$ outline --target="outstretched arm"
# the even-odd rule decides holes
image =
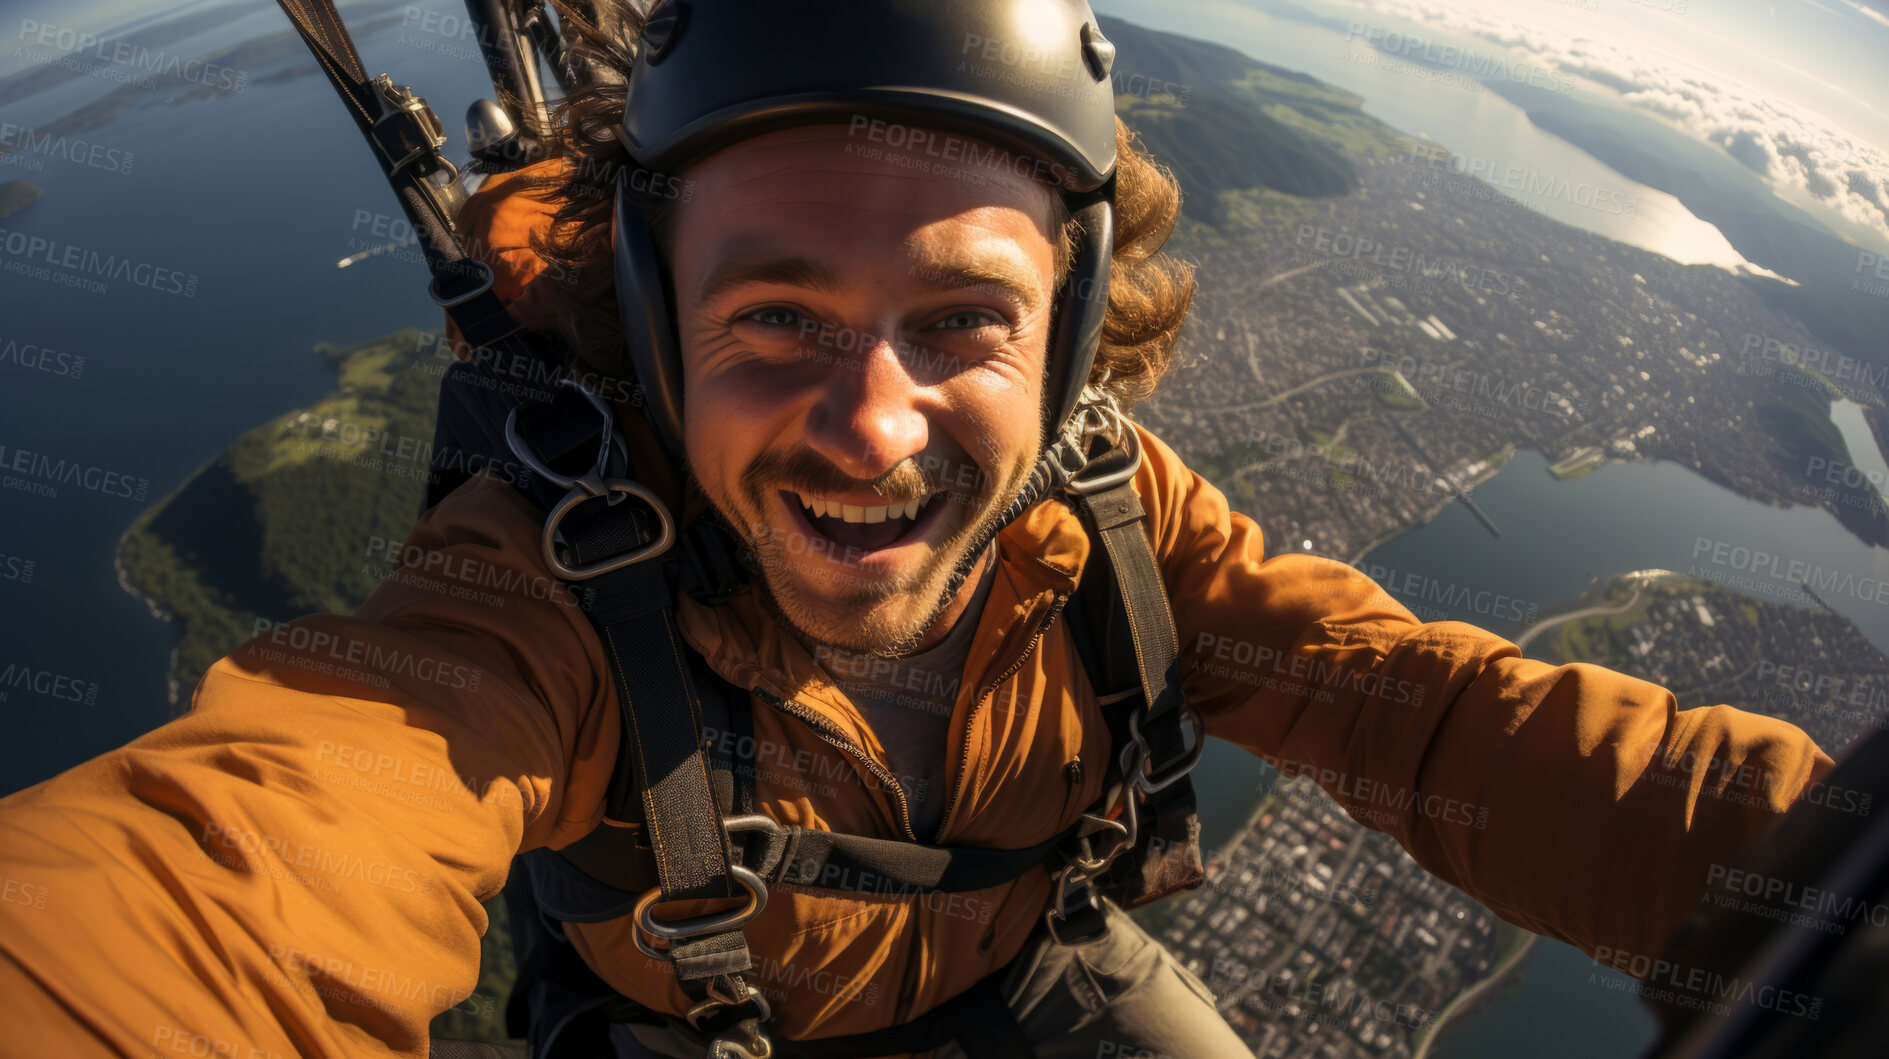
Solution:
[[[0,903],[0,1003],[8,1053],[40,1055],[185,1055],[237,1059],[425,1054],[428,1020],[469,997],[477,979],[484,910],[520,848],[568,843],[594,824],[614,757],[618,725],[603,660],[587,620],[540,565],[537,516],[504,485],[486,477],[467,484],[425,518],[390,564],[398,567],[355,617],[315,616],[271,629],[211,668],[186,715],[127,745],[0,802],[0,876],[34,901]]]
[[[1394,836],[1422,866],[1518,925],[1594,950],[1655,955],[1704,892],[1709,867],[1728,863],[1830,768],[1832,762],[1802,730],[1786,722],[1724,706],[1679,711],[1671,693],[1651,683],[1586,663],[1554,666],[1527,658],[1500,636],[1461,622],[1422,622],[1362,573],[1340,562],[1298,553],[1264,559],[1260,530],[1159,441],[1142,432],[1147,458],[1136,484],[1147,506],[1179,628],[1187,697],[1203,711],[1210,733],[1240,745],[1292,775],[1309,775],[1359,822]],[[1842,798],[1821,799],[1840,812]]]

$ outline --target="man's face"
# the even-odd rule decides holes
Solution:
[[[1038,453],[1054,265],[1051,188],[996,166],[933,173],[841,124],[772,132],[728,147],[689,168],[694,193],[676,217],[672,266],[683,363],[686,455],[707,496],[760,556],[769,589],[782,616],[808,639],[856,651],[901,651],[917,646],[955,601],[944,598],[950,574],[980,528],[1017,494]]]

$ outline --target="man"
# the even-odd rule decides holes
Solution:
[[[994,123],[989,141],[922,122],[899,127],[904,144],[953,142],[946,165],[893,146],[883,118],[788,120],[770,119],[708,146],[667,175],[647,217],[672,289],[680,403],[673,423],[624,424],[645,462],[672,428],[693,484],[670,483],[677,508],[698,492],[755,556],[756,591],[676,604],[679,640],[748,697],[755,813],[781,825],[939,845],[1012,851],[1054,839],[1099,801],[1114,745],[1061,609],[1102,560],[1065,496],[1014,507],[1057,428],[1059,296],[1082,246],[1057,180]],[[468,996],[477,978],[483,910],[521,851],[562,847],[635,822],[604,817],[621,738],[615,656],[557,580],[541,542],[545,514],[488,474],[428,510],[397,558],[401,566],[354,617],[314,616],[270,630],[207,673],[187,716],[0,804],[0,871],[49,898],[44,908],[0,907],[0,1002],[20,1054],[424,1055],[428,1019]],[[1395,836],[1425,867],[1516,923],[1591,950],[1655,954],[1696,900],[1706,874],[1784,812],[1832,763],[1795,726],[1724,707],[1679,712],[1663,688],[1591,666],[1534,663],[1501,638],[1458,622],[1423,623],[1353,568],[1300,553],[1265,558],[1258,529],[1151,434],[1131,425],[1117,441],[1143,452],[1132,481],[1179,636],[1184,696],[1210,733],[1320,782],[1356,817]],[[799,1047],[913,1023],[998,975],[1025,1055],[1240,1055],[1206,988],[1113,907],[1101,938],[1064,944],[1038,930],[1053,893],[1049,869],[965,893],[851,892],[778,884],[742,930],[775,1041]],[[609,193],[649,142],[612,143],[625,103],[602,91],[570,106],[570,156],[492,188],[462,219],[474,245],[488,246],[523,323],[557,324],[592,367],[618,367],[623,343],[607,277],[624,248]],[[1163,371],[1192,289],[1185,270],[1159,256],[1179,194],[1112,118],[1113,142],[1113,273],[1087,397],[1132,404]],[[690,1012],[701,1004],[623,914],[560,927],[585,966],[636,1009],[611,1038],[623,1054],[703,1055]],[[1085,5],[1023,0],[967,14],[859,4],[796,43],[825,48],[855,20],[932,17],[957,40],[1062,27],[1079,78],[1103,55]],[[687,70],[725,29],[696,5],[645,46],[654,70]],[[940,1055],[979,1054],[995,1029],[961,1025],[934,1042]],[[1109,109],[1106,63],[1085,85]],[[547,293],[536,248],[563,268]]]

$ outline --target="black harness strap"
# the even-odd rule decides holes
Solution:
[[[1205,731],[1185,708],[1178,669],[1179,643],[1166,588],[1146,528],[1147,516],[1127,472],[1139,457],[1129,446],[1116,445],[1093,459],[1067,494],[1092,540],[1092,557],[1070,606],[1076,614],[1074,637],[1118,748],[1140,747],[1135,776],[1123,776],[1121,758],[1110,761],[1107,788],[1142,780],[1139,809],[1140,826],[1131,855],[1115,857],[1100,880],[1100,891],[1128,908],[1198,884],[1204,879],[1195,796],[1187,774],[1200,751]],[[1092,906],[1077,933],[1094,932],[1104,922]],[[1124,673],[1119,661],[1130,656],[1136,661],[1133,675]],[[1195,720],[1194,743],[1188,744],[1183,725]],[[1104,488],[1083,489],[1081,481],[1109,482]],[[1095,544],[1099,543],[1106,563],[1093,562]]]
[[[474,349],[489,349],[501,360],[557,365],[540,343],[527,337],[492,287],[494,276],[489,265],[465,254],[458,241],[455,219],[466,197],[457,168],[439,152],[446,140],[440,119],[425,101],[384,74],[371,80],[332,0],[277,0],[357,124],[418,239],[432,279],[428,291]]]
[[[682,641],[675,617],[674,559],[658,559],[626,566],[577,585],[607,651],[620,704],[631,768],[617,770],[609,797],[616,819],[632,797],[640,802],[641,815],[663,901],[736,898],[746,893],[731,877],[730,854],[705,753],[702,702],[691,675],[690,651]],[[564,538],[572,565],[586,565],[648,545],[657,529],[637,502],[610,504],[592,501],[584,506],[596,509],[580,522],[566,519]],[[683,988],[747,970],[753,965],[739,926],[673,941],[668,951]]]

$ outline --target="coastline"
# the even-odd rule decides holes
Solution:
[[[1522,941],[1489,974],[1461,993],[1440,1012],[1416,1045],[1412,1059],[1427,1059],[1435,1044],[1453,1019],[1460,1018],[1478,1000],[1495,985],[1505,982],[1527,954],[1531,953],[1539,937],[1516,926],[1509,928],[1523,933]]]
[[[183,692],[180,670],[182,646],[189,634],[189,623],[161,600],[141,582],[126,559],[127,544],[134,534],[142,532],[163,508],[200,476],[211,463],[205,463],[195,468],[182,478],[177,486],[139,512],[119,536],[113,555],[113,568],[120,588],[134,599],[144,604],[154,618],[172,627],[173,639],[169,650],[165,677],[168,706],[175,712]]]

